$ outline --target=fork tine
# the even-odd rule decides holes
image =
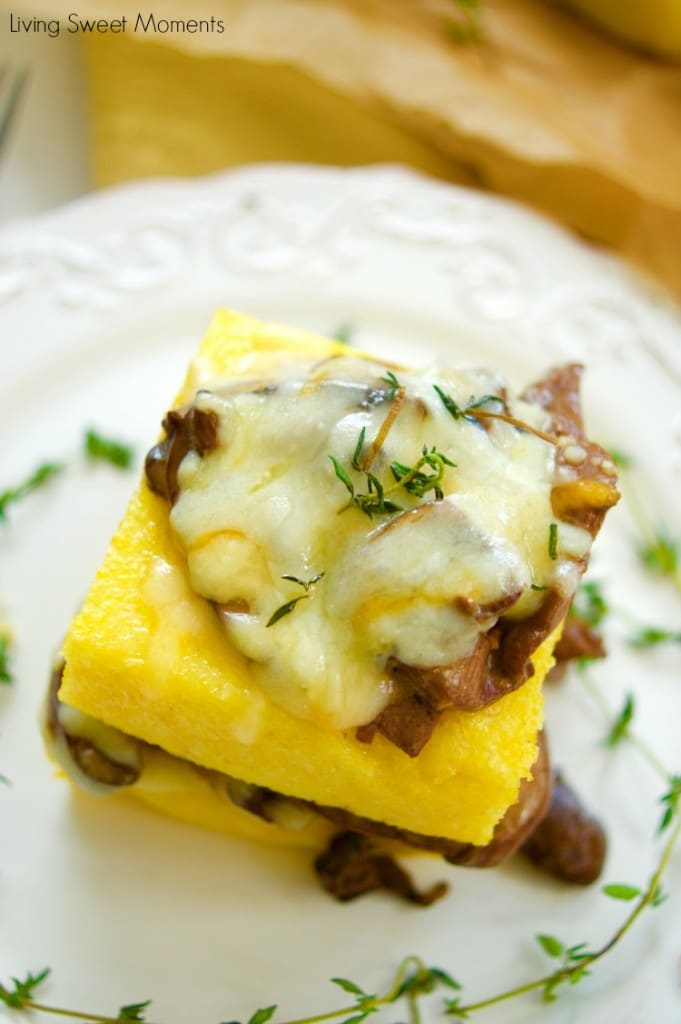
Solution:
[[[28,70],[22,70],[15,75],[11,83],[8,96],[4,104],[4,108],[0,114],[0,151],[2,149],[7,137],[28,79]],[[0,85],[9,71],[7,65],[3,65],[0,69]]]

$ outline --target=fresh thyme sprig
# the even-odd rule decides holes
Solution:
[[[633,908],[611,937],[596,950],[589,950],[585,942],[567,946],[554,936],[538,935],[537,940],[548,957],[562,961],[556,969],[531,981],[478,1001],[465,1003],[460,995],[444,1000],[446,1014],[459,1020],[467,1020],[475,1013],[534,992],[541,993],[545,1001],[555,1001],[561,988],[577,984],[590,973],[591,968],[610,953],[631,929],[645,909],[659,907],[664,901],[662,880],[681,830],[681,776],[668,776],[671,789],[660,799],[665,808],[660,827],[661,832],[673,827],[645,890],[622,883],[612,883],[603,887],[603,893],[611,898],[634,903]],[[332,978],[333,983],[356,999],[351,1005],[288,1022],[288,1024],[314,1024],[341,1019],[344,1024],[359,1024],[383,1007],[405,1000],[412,1024],[419,1024],[421,1019],[419,999],[441,988],[461,992],[462,985],[446,971],[428,966],[418,957],[410,956],[403,960],[388,991],[381,996],[367,992],[358,983],[342,978]],[[30,975],[23,983],[14,979],[13,990],[0,985],[0,1000],[12,1009],[35,1010],[99,1024],[115,1024],[127,1020],[144,1020],[143,1015],[123,1016],[125,1009],[140,1011],[148,1006],[148,1002],[122,1007],[117,1018],[71,1011],[37,1002],[33,998],[35,989],[50,973],[46,969],[37,976]],[[253,1012],[247,1024],[266,1024],[276,1014],[276,1003]]]
[[[333,1011],[289,1022],[289,1024],[311,1024],[340,1018],[347,1024],[358,1024],[384,1007],[402,1002],[409,1008],[411,1024],[419,1024],[421,1019],[419,1001],[421,997],[434,993],[437,989],[455,991],[461,987],[453,977],[439,967],[428,967],[419,957],[409,956],[401,962],[389,987],[382,995],[369,993],[354,981],[338,977],[331,979],[332,984],[354,998],[353,1003]],[[34,997],[36,988],[45,981],[50,972],[47,967],[37,975],[30,974],[23,981],[13,978],[11,989],[0,984],[0,1001],[12,1009],[25,1011],[32,1010],[96,1024],[117,1024],[128,1021],[146,1021],[143,1012],[150,1006],[150,1001],[122,1006],[116,1017],[70,1010],[36,1001]],[[277,1011],[276,1003],[254,1011],[246,1024],[267,1024]],[[234,1021],[225,1024],[239,1024]]]
[[[271,627],[287,615],[293,611],[299,602],[309,597],[311,588],[324,576],[324,572],[320,572],[309,580],[305,581],[297,577],[290,575],[282,575],[282,579],[296,584],[302,587],[305,592],[285,603],[275,610],[266,624],[266,628]]]
[[[23,482],[16,487],[7,489],[0,494],[0,522],[5,521],[8,506],[22,499],[45,484],[53,477],[61,473],[65,467],[63,463],[49,462],[44,462]]]
[[[661,797],[662,814],[657,833],[668,835],[657,864],[645,888],[619,882],[605,884],[601,889],[608,898],[632,904],[632,908],[610,938],[594,951],[584,942],[568,945],[554,936],[539,933],[536,938],[544,952],[552,959],[561,961],[555,969],[528,982],[480,1000],[466,1003],[460,994],[444,1000],[444,1009],[448,1015],[458,1020],[468,1020],[474,1014],[486,1009],[532,993],[539,993],[547,1003],[554,1001],[564,989],[576,985],[591,973],[592,968],[609,954],[622,940],[647,908],[656,909],[666,900],[662,880],[681,832],[681,775],[669,773],[660,763],[656,756],[630,728],[634,701],[627,701],[617,720],[625,723],[619,736],[635,745],[664,780],[667,788]],[[451,975],[439,968],[429,967],[418,957],[411,956],[402,961],[388,990],[381,996],[369,993],[355,982],[342,978],[332,979],[334,984],[355,998],[352,1005],[291,1021],[287,1024],[320,1024],[338,1019],[344,1024],[360,1024],[383,1007],[405,1001],[411,1024],[421,1024],[420,999],[444,988],[460,993],[463,986]],[[37,1002],[33,997],[36,987],[49,975],[47,969],[34,976],[29,974],[23,982],[13,978],[13,989],[0,985],[0,1000],[12,1009],[33,1010],[98,1024],[118,1024],[123,1021],[145,1020],[142,1012],[150,1003],[130,1004],[121,1008],[117,1017],[88,1014]],[[253,1012],[247,1024],[267,1024],[275,1015],[278,1006],[273,1004]],[[611,714],[600,691],[596,691],[599,702],[611,719]],[[293,576],[291,580],[305,587],[305,582]]]
[[[562,989],[575,985],[591,973],[591,969],[618,945],[646,909],[659,907],[667,898],[662,888],[662,880],[681,831],[681,775],[669,773],[639,739],[628,729],[622,734],[646,755],[652,766],[663,778],[668,788],[659,800],[664,810],[657,830],[660,834],[668,832],[668,838],[645,889],[619,882],[603,885],[602,892],[611,899],[633,903],[632,909],[609,939],[594,951],[583,942],[569,946],[554,936],[542,934],[535,937],[548,957],[561,961],[556,969],[526,983],[477,1001],[466,1003],[461,995],[445,999],[444,1008],[448,1015],[459,1020],[467,1020],[475,1013],[534,992],[541,993],[545,1001],[554,1002]],[[461,993],[463,987],[452,975],[436,967],[428,967],[419,957],[409,956],[402,961],[388,990],[381,996],[369,993],[355,982],[344,978],[333,978],[333,983],[355,998],[351,1005],[288,1022],[288,1024],[314,1024],[341,1019],[343,1024],[359,1024],[382,1008],[405,1000],[411,1024],[421,1024],[420,998],[443,988]],[[124,1021],[144,1021],[143,1011],[150,1005],[148,1001],[121,1007],[116,1017],[72,1011],[34,1000],[35,989],[48,977],[49,968],[36,975],[29,974],[25,980],[12,979],[13,987],[0,986],[0,1001],[12,1009],[33,1010],[98,1024],[117,1024]],[[276,1013],[276,1003],[253,1012],[247,1024],[267,1024]],[[292,581],[305,586],[305,582],[290,576]]]
[[[11,989],[0,983],[0,1001],[11,1008],[24,1009],[27,1001],[31,1000],[37,987],[50,975],[50,968],[45,968],[36,975],[29,972],[24,980],[11,978],[12,985]]]
[[[343,512],[354,506],[371,518],[376,515],[391,515],[405,510],[388,496],[402,490],[421,499],[432,489],[436,500],[443,500],[442,483],[446,467],[456,467],[455,463],[433,446],[429,449],[424,446],[420,457],[412,467],[397,461],[390,463],[390,469],[394,483],[387,487],[371,472],[365,471],[366,492],[358,492],[348,472],[336,456],[329,455],[337,478],[342,482],[351,498],[338,512]],[[353,469],[359,470],[362,447],[364,442],[364,429],[362,427],[351,463]]]
[[[513,426],[522,431],[531,433],[554,446],[558,443],[555,437],[505,412],[494,412],[483,407],[491,402],[501,403],[503,409],[507,408],[504,399],[494,395],[485,395],[478,398],[471,396],[466,406],[459,406],[451,396],[437,385],[432,386],[450,415],[456,420],[464,419],[470,422],[485,419],[495,419]]]
[[[620,476],[620,486],[639,533],[636,543],[636,552],[640,563],[653,574],[669,579],[681,593],[681,541],[672,535],[664,523],[652,524],[636,489],[631,481],[629,474],[623,472]],[[634,459],[622,452],[611,450],[610,453],[615,463],[621,470],[625,471],[635,466]]]
[[[681,632],[672,631],[656,627],[641,627],[634,633],[628,637],[627,641],[630,646],[640,649],[645,649],[665,643],[681,643]]]
[[[604,746],[611,746],[618,745],[620,741],[625,740],[636,749],[658,776],[667,783],[673,778],[652,749],[630,726],[635,716],[635,705],[633,696],[627,695],[620,711],[615,713],[589,672],[588,661],[582,661],[579,665],[579,678],[593,700],[600,708],[604,718],[609,724],[608,732],[603,740]],[[618,734],[615,744],[607,742],[615,730]],[[621,727],[617,724],[622,722]]]
[[[0,493],[0,523],[7,520],[7,508],[46,484],[54,477],[64,472],[67,464],[63,462],[45,461],[39,465],[27,479],[17,486]],[[96,431],[89,428],[85,434],[83,440],[83,450],[86,457],[92,460],[104,460],[119,468],[130,468],[135,453],[131,447],[114,440],[105,438]]]
[[[515,987],[495,996],[472,1003],[463,1004],[460,997],[447,1003],[447,1011],[458,1019],[467,1020],[473,1013],[539,990],[546,1001],[554,1001],[557,996],[557,990],[563,986],[576,984],[590,973],[590,968],[605,957],[626,935],[646,908],[658,908],[665,899],[661,889],[661,881],[681,832],[681,818],[678,813],[681,796],[681,777],[676,777],[680,780],[678,796],[668,795],[670,812],[668,824],[675,820],[675,825],[646,888],[642,891],[635,887],[619,884],[604,887],[604,893],[614,899],[636,900],[634,907],[608,941],[596,950],[590,952],[585,943],[567,947],[553,936],[542,936],[537,939],[550,957],[561,957],[561,964],[556,970],[531,982]]]
[[[87,1013],[55,1006],[38,1001],[34,997],[36,990],[51,974],[50,968],[45,968],[36,975],[29,973],[23,980],[11,977],[11,988],[0,983],[0,1002],[13,1010],[26,1011],[34,1011],[81,1021],[85,1021],[89,1024],[121,1024],[121,1022],[146,1022],[144,1012],[151,1004],[150,1000],[121,1006],[116,1016]]]
[[[634,629],[625,639],[629,646],[642,650],[668,643],[681,643],[681,631],[655,626],[645,625],[639,622],[627,612],[611,605],[605,596],[602,584],[597,581],[588,581],[579,583],[569,615],[580,618],[593,628],[598,628],[611,613]]]
[[[134,451],[132,447],[119,441],[105,437],[93,429],[88,429],[85,434],[83,443],[85,455],[92,461],[105,461],[118,468],[127,469],[131,467],[134,457]]]
[[[390,469],[397,485],[416,497],[422,498],[432,489],[436,500],[443,500],[444,495],[441,487],[446,467],[456,468],[456,464],[433,446],[429,451],[424,445],[421,456],[414,466],[410,467],[396,461],[391,462]],[[431,468],[432,473],[424,472],[424,467]]]
[[[609,605],[599,581],[581,581],[578,587],[569,613],[580,618],[593,628],[598,628],[610,612]]]
[[[470,396],[468,403],[464,406],[460,406],[450,395],[437,385],[433,384],[433,388],[442,402],[445,408],[455,420],[466,419],[471,422],[481,415],[481,410],[487,403],[494,402],[499,403],[504,407],[504,400],[498,396],[487,394],[480,397]]]
[[[9,684],[13,682],[13,678],[9,663],[9,651],[11,644],[9,636],[5,635],[0,635],[0,684]]]

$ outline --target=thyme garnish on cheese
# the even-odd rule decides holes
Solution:
[[[293,611],[299,602],[309,597],[311,588],[324,576],[324,571],[317,574],[309,580],[305,581],[292,575],[283,575],[281,579],[294,583],[304,589],[303,593],[285,603],[275,610],[266,624],[266,628],[271,627],[287,615]]]
[[[446,466],[456,468],[456,464],[433,446],[429,451],[424,445],[421,456],[415,465],[410,467],[394,460],[390,465],[390,470],[397,484],[410,493],[420,498],[424,497],[432,489],[436,500],[443,500],[444,495],[441,486]],[[422,470],[426,466],[433,470],[432,474]]]
[[[380,379],[389,385],[390,389],[387,394],[387,400],[392,401],[396,396],[402,387],[393,371],[387,371]]]
[[[471,422],[487,418],[499,420],[513,426],[522,431],[528,432],[553,445],[557,445],[557,438],[505,412],[496,412],[483,407],[492,402],[499,403],[505,411],[506,406],[503,398],[493,395],[485,395],[478,398],[471,396],[466,406],[461,406],[446,392],[437,385],[432,385],[444,406],[455,420],[465,419]]]
[[[423,446],[420,458],[412,466],[396,461],[391,462],[390,467],[393,483],[387,487],[372,473],[365,471],[367,492],[358,492],[348,472],[336,456],[328,455],[337,477],[347,489],[351,499],[338,511],[343,512],[354,506],[371,518],[375,515],[389,515],[405,511],[403,507],[392,500],[389,496],[401,490],[421,499],[432,490],[436,501],[444,498],[442,484],[446,467],[457,467],[455,463],[434,447]],[[362,427],[351,463],[352,469],[359,470],[361,465],[361,452],[364,441],[364,429]]]

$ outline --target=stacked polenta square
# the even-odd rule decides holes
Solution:
[[[557,629],[532,654],[533,673],[522,686],[477,711],[445,707],[429,740],[417,757],[410,756],[380,733],[363,743],[352,728],[335,728],[294,713],[262,686],[251,657],[231,643],[213,604],[191,586],[185,554],[173,529],[167,502],[141,480],[80,612],[74,618],[63,646],[64,666],[58,701],[141,742],[141,768],[125,791],[166,813],[199,824],[253,838],[320,848],[333,830],[330,822],[313,814],[301,817],[292,829],[253,814],[225,796],[217,781],[223,776],[310,804],[344,809],[354,815],[413,832],[483,846],[490,842],[498,822],[514,803],[538,756],[538,736],[543,724],[542,682],[551,665]],[[282,366],[336,357],[366,358],[338,342],[222,309],[217,313],[190,367],[174,408],[185,406],[217,382],[234,389],[241,380],[267,379]]]

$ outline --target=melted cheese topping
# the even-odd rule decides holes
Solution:
[[[550,554],[551,490],[555,473],[555,447],[534,434],[496,419],[454,418],[434,388],[435,384],[462,408],[475,396],[504,394],[509,414],[536,428],[547,428],[546,412],[509,396],[504,380],[489,373],[429,369],[419,373],[399,373],[399,393],[386,381],[387,367],[347,356],[293,369],[270,380],[241,384],[239,390],[218,384],[197,394],[196,407],[219,417],[218,446],[201,457],[191,452],[179,470],[180,496],[171,513],[172,526],[186,556],[192,589],[215,603],[231,643],[252,662],[253,678],[270,698],[295,715],[332,728],[346,729],[372,720],[388,702],[392,691],[389,658],[420,667],[447,665],[469,655],[479,635],[497,623],[500,605],[511,616],[530,614],[543,598],[531,586],[574,589],[577,577],[576,560],[589,550],[590,535],[574,526],[559,525],[557,559]],[[366,516],[335,472],[331,454],[344,467],[356,495],[369,493],[365,459],[388,420],[392,424],[369,468],[400,511]],[[436,451],[456,465],[445,465],[439,496],[432,487],[422,496],[408,492],[395,478],[391,464],[414,467],[423,451]],[[296,598],[302,598],[274,624],[272,614]],[[356,454],[361,431],[365,431],[361,455]]]

